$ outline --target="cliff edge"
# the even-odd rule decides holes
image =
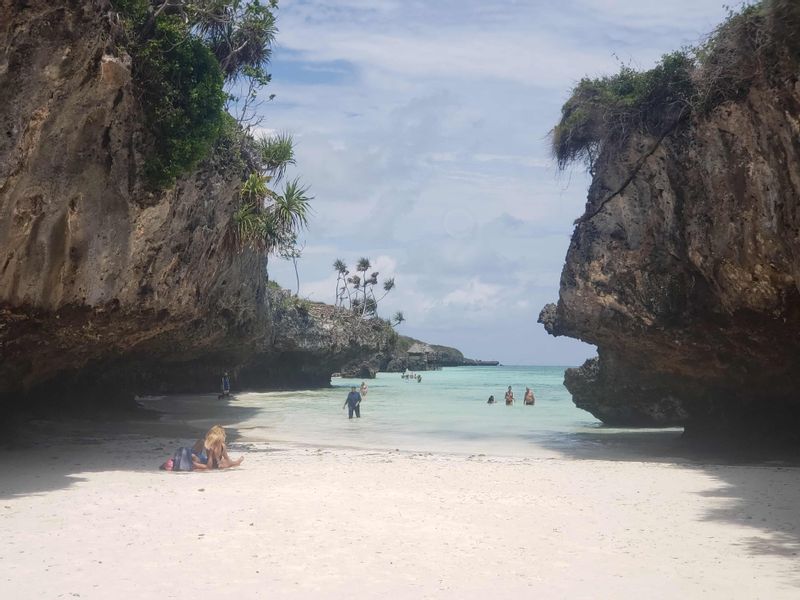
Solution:
[[[138,392],[217,389],[220,372],[254,364],[253,360],[283,360],[281,384],[290,379],[294,366],[281,352],[302,336],[303,328],[335,327],[321,315],[311,318],[282,309],[282,296],[268,293],[264,257],[245,246],[234,250],[225,246],[242,183],[249,173],[248,157],[218,143],[210,157],[167,189],[154,193],[142,177],[149,146],[122,25],[108,1],[57,2],[0,2],[0,202],[0,405],[11,407],[36,396],[62,402],[93,396],[104,401]],[[320,341],[314,356],[325,354]],[[341,355],[340,349],[329,346],[332,355]]]
[[[780,430],[798,440],[800,404],[797,382],[800,366],[800,4],[777,0],[762,2],[725,22],[692,61],[669,55],[654,71],[583,82],[564,109],[564,119],[555,132],[558,161],[587,157],[593,177],[584,214],[577,222],[562,272],[558,304],[545,307],[539,319],[552,335],[567,335],[598,346],[598,357],[566,373],[565,383],[578,406],[613,425],[686,425],[686,433],[751,432],[769,436]],[[604,94],[632,94],[638,118],[624,122],[626,132],[600,130],[599,121],[585,116],[600,106]],[[604,116],[628,117],[605,99]]]

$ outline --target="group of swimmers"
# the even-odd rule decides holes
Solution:
[[[412,372],[406,371],[401,374],[401,379],[415,380],[419,383],[422,379],[421,375]]]
[[[534,406],[535,402],[535,397],[533,392],[530,387],[526,387],[526,391],[524,397],[524,405]],[[508,388],[505,394],[505,404],[509,406],[514,404],[514,396],[512,386],[508,386]],[[487,404],[492,404],[496,403],[494,395],[490,395]]]

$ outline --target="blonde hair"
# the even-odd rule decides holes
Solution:
[[[224,429],[219,425],[215,425],[210,428],[205,437],[204,444],[205,448],[221,453],[221,451],[224,446],[226,439],[226,434]]]

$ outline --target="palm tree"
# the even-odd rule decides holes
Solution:
[[[335,304],[337,307],[344,301],[344,291],[345,289],[349,295],[349,291],[344,283],[346,277],[349,272],[346,265],[342,260],[337,258],[333,263],[333,267],[337,274]],[[343,286],[344,290],[341,290]]]
[[[395,286],[395,280],[393,277],[385,280],[383,284],[384,293],[381,297],[376,300],[376,302],[380,302]]]
[[[361,257],[357,263],[357,271],[365,272],[371,268],[371,264],[369,259],[365,257]]]
[[[406,320],[402,311],[397,311],[394,316],[392,320],[394,321],[392,324],[393,327],[400,324]]]
[[[367,271],[372,267],[369,259],[365,257],[361,257],[357,262],[356,271],[362,273],[362,275],[359,279],[360,286],[357,290],[363,298],[364,302],[359,305],[362,307],[361,313],[363,314],[366,307],[367,291],[368,280],[367,275]]]

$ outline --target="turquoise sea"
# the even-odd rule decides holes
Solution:
[[[420,373],[422,381],[403,380],[398,373],[379,373],[376,379],[366,381],[369,391],[361,406],[361,419],[349,420],[342,406],[351,385],[360,385],[361,380],[334,378],[330,388],[302,391],[236,393],[230,401],[199,407],[188,397],[163,399],[154,407],[167,412],[167,416],[202,428],[216,420],[235,428],[241,439],[289,442],[329,446],[520,456],[540,454],[542,449],[556,450],[579,442],[583,434],[598,430],[602,425],[588,413],[575,407],[563,383],[564,367],[502,366],[498,367],[458,367]],[[533,388],[536,398],[535,406],[524,406],[522,400],[526,386]],[[508,384],[513,387],[516,403],[512,406],[504,406],[503,396]],[[498,402],[489,406],[486,401],[491,393]]]

